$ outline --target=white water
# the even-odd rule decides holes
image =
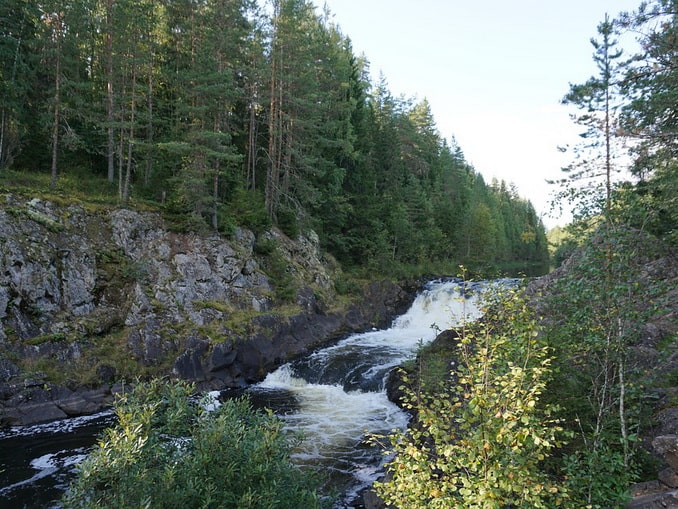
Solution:
[[[482,313],[479,308],[480,286],[468,287],[464,296],[459,282],[437,282],[431,284],[418,296],[408,312],[395,320],[390,328],[351,336],[330,347],[320,350],[301,360],[284,365],[255,387],[253,391],[282,393],[294,403],[281,413],[288,430],[300,434],[303,439],[293,458],[302,466],[321,466],[331,472],[340,489],[348,491],[348,500],[358,491],[372,482],[378,473],[381,462],[381,452],[362,443],[367,433],[387,433],[396,428],[403,429],[407,423],[407,415],[388,400],[385,393],[384,382],[390,370],[414,356],[419,346],[433,340],[439,332],[477,318]],[[351,507],[346,499],[341,507]]]
[[[336,489],[346,494],[345,500],[337,508],[348,509],[354,494],[377,478],[382,458],[380,451],[363,444],[366,433],[387,433],[396,428],[404,428],[407,423],[407,416],[387,400],[383,385],[389,370],[414,356],[419,345],[433,340],[438,332],[479,316],[478,299],[481,286],[474,285],[464,298],[460,292],[461,285],[454,282],[430,283],[417,298],[408,312],[394,321],[389,329],[354,335],[297,361],[281,367],[253,389],[253,397],[274,398],[264,403],[283,418],[289,431],[302,434],[303,438],[293,457],[302,466],[320,466],[332,476]],[[17,507],[38,508],[52,507],[72,477],[73,466],[81,461],[100,431],[114,421],[112,410],[93,416],[68,419],[51,423],[0,430],[0,507]],[[205,403],[209,409],[218,406],[217,393],[211,393],[212,400]]]
[[[58,507],[56,502],[72,479],[75,466],[83,460],[102,429],[114,422],[114,413],[109,410],[95,415],[60,420],[42,424],[0,430],[0,507],[35,508],[41,509]]]

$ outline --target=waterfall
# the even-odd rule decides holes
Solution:
[[[299,435],[300,440],[294,451],[293,460],[302,467],[320,467],[330,473],[336,490],[346,495],[336,509],[349,509],[354,495],[377,478],[382,462],[382,452],[363,443],[367,433],[387,434],[395,428],[403,429],[407,424],[407,415],[389,401],[385,393],[384,383],[390,371],[415,355],[419,346],[433,340],[440,331],[480,316],[479,299],[485,284],[463,284],[458,281],[436,281],[426,285],[407,312],[393,321],[390,328],[353,335],[281,367],[249,390],[253,403],[273,409],[284,421],[286,430]],[[60,496],[73,474],[73,465],[81,461],[101,430],[114,422],[114,415],[109,411],[98,415],[0,431],[0,490],[0,500],[17,507],[46,507]]]
[[[282,366],[250,391],[254,399],[263,399],[265,406],[276,406],[276,402],[284,402],[282,406],[274,409],[283,418],[287,431],[301,435],[301,442],[292,459],[302,466],[320,467],[332,473],[333,482],[348,495],[339,507],[348,508],[349,500],[360,490],[374,481],[380,470],[382,459],[381,451],[364,445],[365,436],[370,433],[385,434],[396,428],[403,429],[407,424],[408,416],[388,400],[385,391],[385,380],[391,370],[414,356],[419,346],[433,340],[439,332],[480,316],[480,285],[464,285],[457,281],[430,282],[417,297],[409,310],[393,322],[391,328],[352,335],[334,345],[319,350],[303,358]]]

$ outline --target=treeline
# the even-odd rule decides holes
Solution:
[[[547,268],[548,256],[544,228],[533,207],[504,182],[487,183],[466,161],[459,146],[440,137],[428,103],[391,95],[384,80],[371,84],[368,61],[354,55],[349,38],[308,0],[275,0],[262,6],[251,0],[6,0],[0,8],[0,175],[10,169],[21,172],[51,172],[51,185],[56,188],[65,175],[104,179],[123,205],[137,198],[161,203],[180,229],[209,228],[226,233],[241,224],[259,231],[274,223],[293,236],[301,228],[316,229],[325,248],[347,267],[358,266],[387,271],[395,266],[452,261],[473,266],[514,267],[539,272]]]

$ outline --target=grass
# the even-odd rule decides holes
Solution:
[[[39,373],[44,377],[45,381],[59,385],[74,386],[97,386],[100,382],[97,370],[103,364],[115,368],[117,379],[133,379],[138,377],[151,376],[160,370],[146,368],[133,359],[127,345],[127,331],[120,331],[97,339],[92,344],[82,348],[82,355],[77,358],[63,360],[55,357],[25,358],[17,359],[16,362],[28,376],[34,376]],[[45,335],[29,340],[27,344],[43,344],[54,339]]]
[[[0,193],[9,193],[28,198],[39,198],[59,205],[66,206],[75,204],[83,206],[87,210],[92,211],[103,210],[120,205],[117,182],[111,183],[101,176],[92,175],[90,171],[80,170],[76,168],[59,176],[55,190],[50,187],[51,176],[46,172],[22,171],[6,169],[0,171]],[[134,196],[130,198],[130,206],[137,210],[147,210],[160,211],[160,203]]]

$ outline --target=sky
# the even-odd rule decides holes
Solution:
[[[571,110],[559,103],[572,83],[581,83],[596,74],[591,39],[607,13],[614,18],[619,12],[636,10],[641,0],[314,0],[319,9],[326,5],[344,35],[350,37],[355,55],[364,55],[369,62],[374,84],[383,73],[392,95],[429,101],[440,135],[449,141],[453,136],[468,161],[489,183],[494,178],[515,184],[521,196],[531,201],[547,227],[567,224],[570,214],[548,214],[554,188],[545,181],[560,177],[571,156],[558,150],[559,146],[576,144],[581,129],[570,120]]]

